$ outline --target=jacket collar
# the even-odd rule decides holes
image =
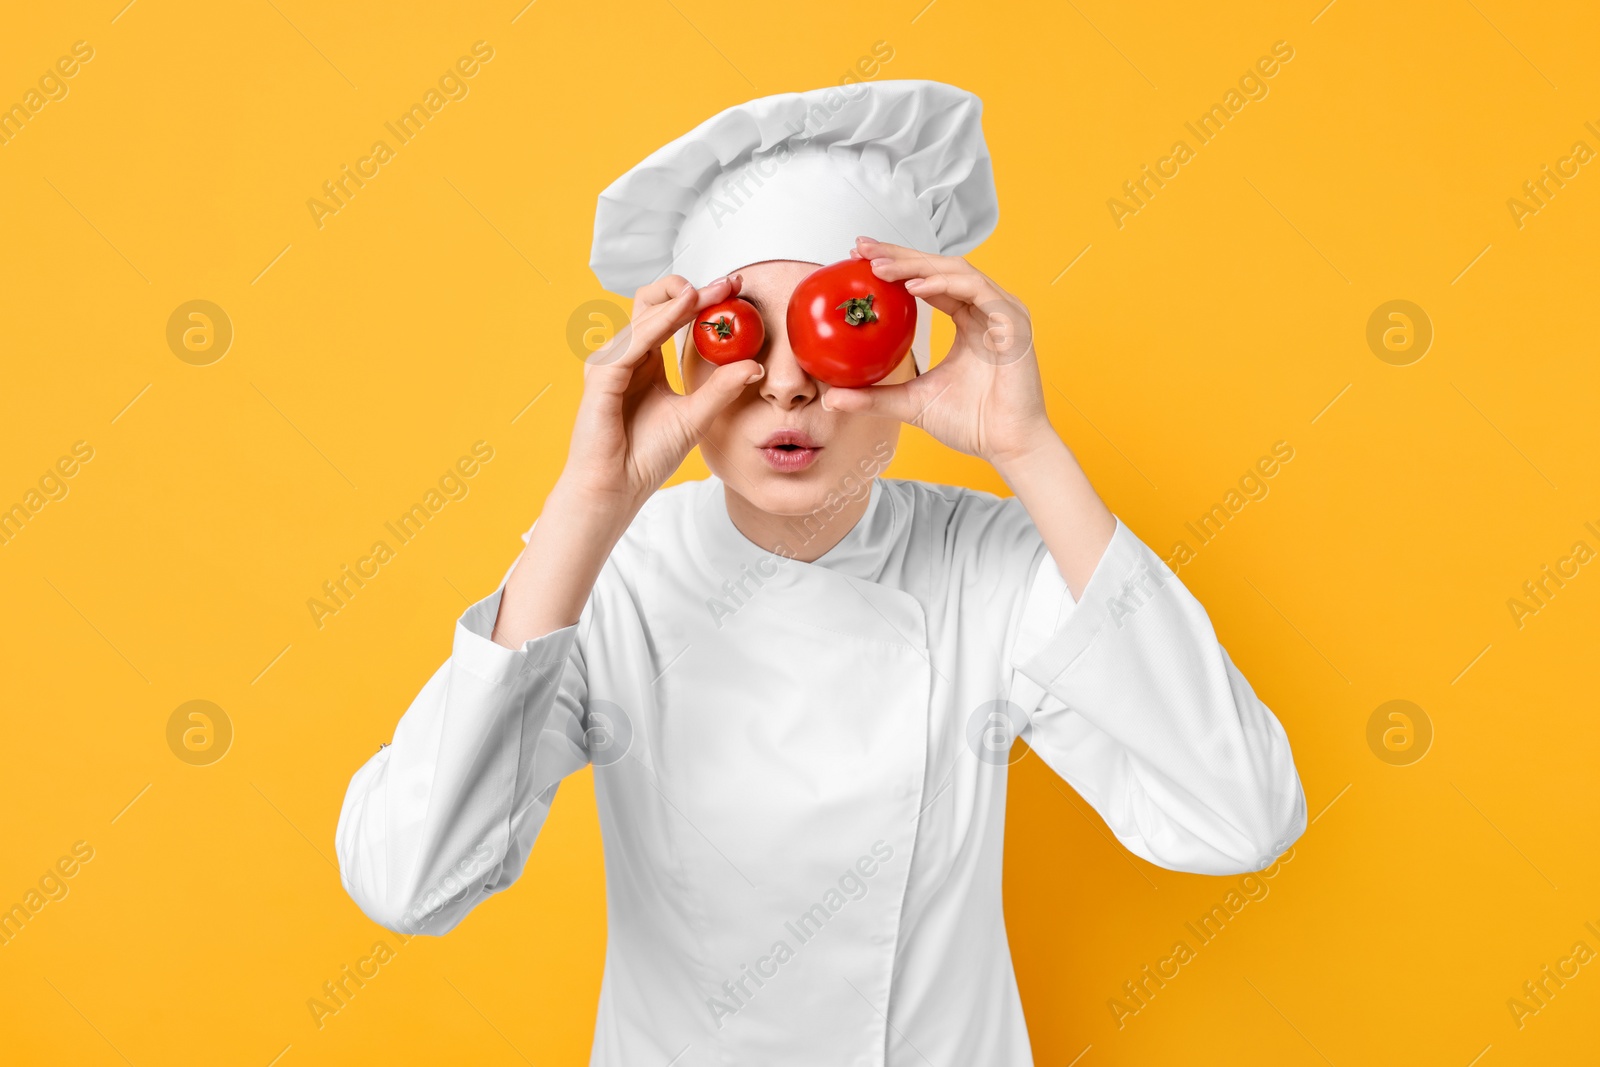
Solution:
[[[701,481],[696,501],[696,525],[701,546],[714,572],[731,574],[746,564],[755,565],[767,559],[763,572],[777,563],[782,571],[798,576],[814,566],[865,580],[878,581],[894,546],[904,538],[909,520],[909,507],[884,485],[882,477],[871,478],[869,498],[864,514],[839,542],[811,563],[779,558],[785,553],[774,553],[749,540],[734,524],[726,507],[726,485],[715,474]],[[783,545],[789,553],[798,552],[809,539],[831,532],[831,525],[845,520],[825,506],[810,515],[792,518]],[[837,499],[842,505],[847,501],[842,492]]]

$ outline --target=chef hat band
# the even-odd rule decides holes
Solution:
[[[682,222],[674,245],[672,270],[698,286],[744,265],[781,258],[823,264],[846,258],[857,235],[863,234],[924,250],[936,250],[940,244],[931,219],[921,210],[911,190],[895,190],[891,176],[871,174],[859,157],[829,154],[815,149],[789,150],[786,143],[778,152],[765,154],[728,171],[710,186]]]
[[[590,265],[603,286],[624,296],[667,274],[679,274],[698,286],[759,261],[786,260],[824,264],[844,259],[860,234],[940,255],[965,255],[993,231],[998,214],[989,156],[980,126],[981,101],[971,93],[936,81],[890,80],[762,97],[727,109],[652,154],[600,193]],[[928,369],[932,309],[920,299],[913,354],[920,370]],[[677,335],[681,371],[688,329]]]

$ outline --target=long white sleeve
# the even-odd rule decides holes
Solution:
[[[1119,519],[1112,538],[1079,601],[1075,601],[1035,530],[1036,556],[1010,657],[1015,672],[1011,696],[1031,721],[1025,737],[1032,749],[1095,808],[1128,850],[1167,869],[1217,875],[1263,870],[1306,830],[1306,802],[1286,733],[1222,648],[1205,610],[1165,563]],[[1027,544],[1028,522],[1016,543]]]
[[[510,568],[497,591],[467,609],[456,623],[452,654],[422,688],[400,720],[392,739],[358,770],[349,784],[336,831],[336,849],[343,886],[368,917],[389,929],[408,934],[448,933],[482,899],[509,886],[520,875],[562,778],[588,763],[583,720],[587,688],[578,633],[590,622],[588,606],[579,622],[509,649],[489,639]]]

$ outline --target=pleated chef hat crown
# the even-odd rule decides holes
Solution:
[[[859,234],[941,255],[966,255],[992,232],[999,216],[990,158],[980,124],[982,102],[976,95],[947,84],[923,80],[886,80],[761,97],[727,109],[649,155],[599,194],[590,266],[605,289],[626,296],[668,274],[680,274],[697,287],[752,263],[780,259],[827,264],[845,258]],[[931,308],[918,298],[918,325],[912,350],[919,370],[928,370]],[[681,372],[687,327],[677,337]]]

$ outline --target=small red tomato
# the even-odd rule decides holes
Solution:
[[[705,309],[694,321],[694,346],[702,357],[713,364],[724,365],[755,357],[760,351],[765,341],[765,326],[760,314],[752,304],[737,296]]]
[[[815,379],[844,388],[857,388],[878,382],[898,366],[913,343],[917,319],[916,301],[901,281],[885,281],[873,274],[869,259],[848,259],[819,268],[799,282],[788,303],[786,323],[790,345],[800,366]]]

